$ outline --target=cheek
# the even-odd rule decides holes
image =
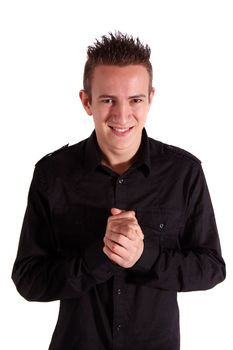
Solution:
[[[100,104],[102,105],[98,105],[95,107],[93,115],[99,116],[98,117],[98,119],[103,120],[110,114],[110,107],[104,104]]]
[[[148,106],[142,105],[140,106],[137,107],[139,108],[135,108],[134,113],[134,114],[137,118],[141,120],[145,120],[147,116],[149,110]]]
[[[93,113],[93,118],[94,122],[97,127],[102,128],[103,124],[105,124],[105,123],[108,119],[108,113],[107,115],[106,111],[98,110],[99,111],[95,111],[94,115]]]

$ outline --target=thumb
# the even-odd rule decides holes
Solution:
[[[125,211],[120,209],[114,208],[113,209],[112,207],[111,212],[113,216],[121,213]]]

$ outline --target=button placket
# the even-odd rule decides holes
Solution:
[[[117,328],[118,333],[121,329],[122,325],[120,324],[118,324],[116,330]]]
[[[121,289],[119,287],[117,290],[117,295],[121,295]]]
[[[113,298],[114,302],[114,306],[113,327],[113,338],[114,344],[113,349],[121,349],[120,344],[123,339],[124,335],[125,323],[125,301],[123,297],[124,291],[124,275],[120,269],[119,272],[115,274],[114,283]]]

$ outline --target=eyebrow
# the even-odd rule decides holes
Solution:
[[[137,95],[129,96],[128,99],[142,98],[146,98],[147,96],[144,94],[139,94]],[[117,98],[116,96],[112,95],[107,95],[103,94],[105,95],[101,95],[98,97],[99,99],[104,98]]]

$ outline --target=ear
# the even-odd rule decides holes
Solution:
[[[151,105],[153,98],[155,94],[155,89],[153,86],[149,95],[149,105]]]
[[[79,95],[80,98],[83,106],[87,113],[87,114],[91,116],[92,115],[92,111],[90,101],[88,95],[85,90],[80,90]]]

